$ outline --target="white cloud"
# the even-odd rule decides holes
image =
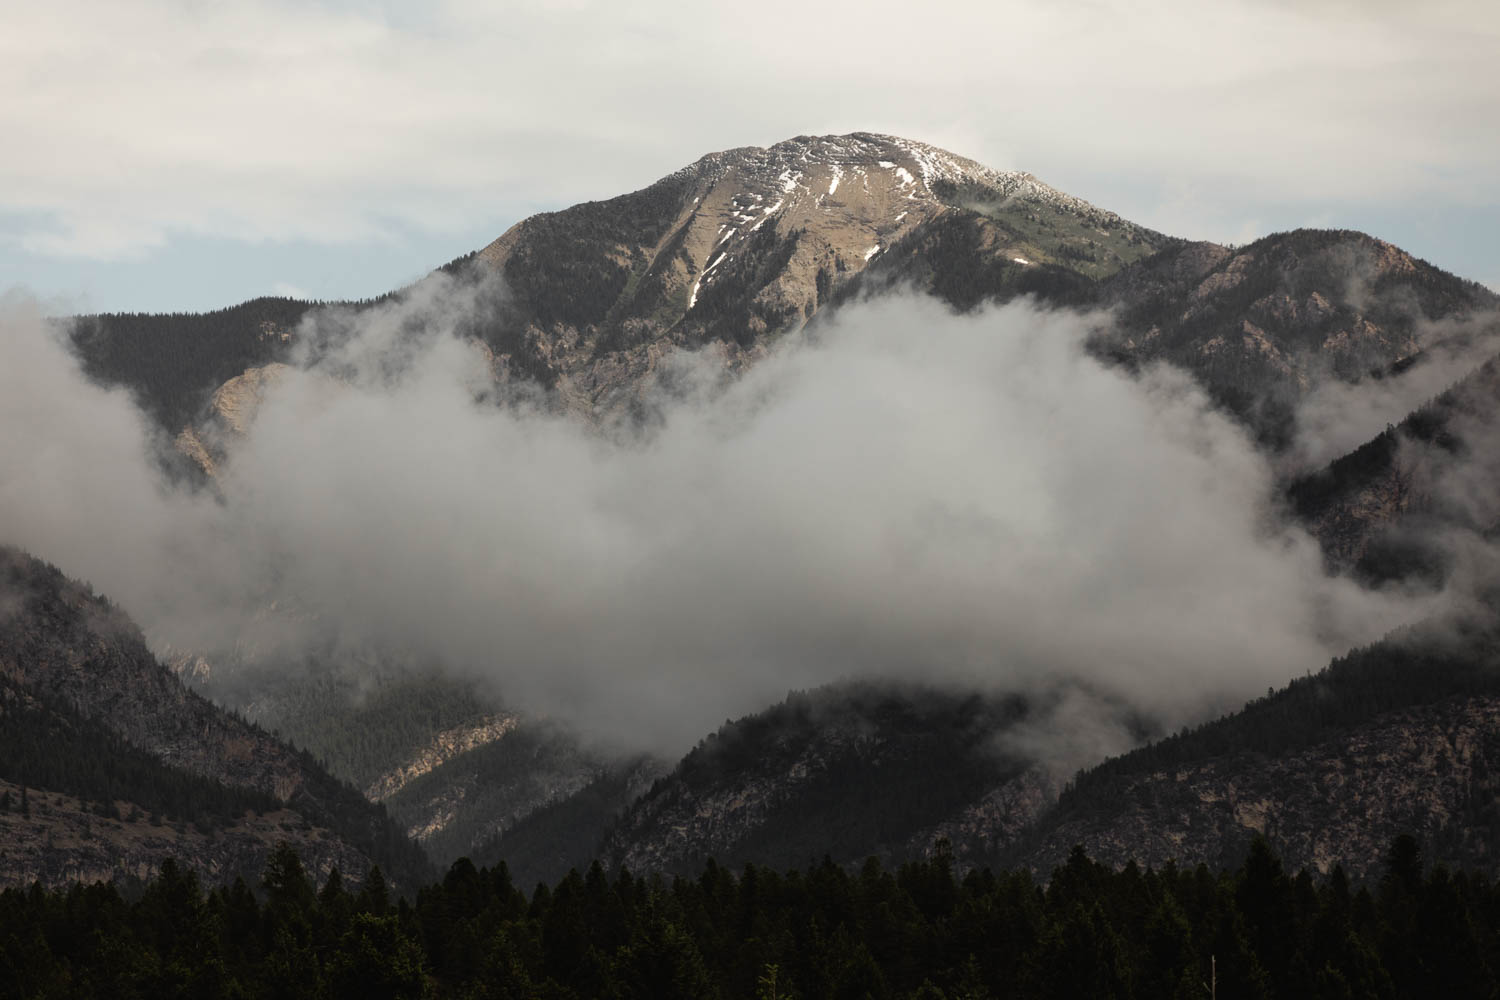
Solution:
[[[35,253],[113,256],[151,247],[177,232],[256,240],[362,241],[390,238],[395,225],[447,229],[478,217],[514,218],[517,204],[565,204],[642,185],[712,148],[774,141],[797,133],[878,129],[930,140],[1005,168],[1085,161],[1105,170],[1183,178],[1233,205],[1259,197],[1492,199],[1500,142],[1486,123],[1500,119],[1500,81],[1492,54],[1500,37],[1500,16],[1491,4],[1403,5],[1151,2],[869,3],[854,7],[773,0],[748,8],[690,3],[449,3],[377,7],[254,0],[207,4],[185,0],[59,1],[13,7],[0,38],[0,209],[49,219],[23,236]]]

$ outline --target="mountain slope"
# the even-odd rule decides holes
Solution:
[[[930,855],[943,840],[961,865],[1023,865],[1044,873],[1063,863],[1075,843],[1106,863],[1232,865],[1258,834],[1293,864],[1327,872],[1338,863],[1360,878],[1378,869],[1384,848],[1399,834],[1415,833],[1433,858],[1484,871],[1500,870],[1500,637],[1493,624],[1453,621],[1409,628],[1227,716],[1086,769],[1063,790],[1005,740],[1029,714],[1023,700],[864,685],[838,685],[803,695],[719,729],[646,790],[631,795],[624,773],[611,774],[519,824],[483,849],[487,863],[515,856],[527,880],[553,878],[597,855],[635,871],[691,872],[709,857],[726,864],[802,865],[826,855],[847,866],[873,855],[887,860]]]
[[[1137,365],[1164,360],[1194,373],[1217,401],[1255,430],[1264,442],[1279,447],[1291,440],[1296,404],[1308,390],[1326,379],[1350,382],[1416,356],[1438,333],[1430,328],[1438,321],[1470,318],[1500,308],[1500,298],[1481,286],[1450,275],[1381,240],[1351,231],[1300,230],[1268,236],[1237,250],[1204,243],[1181,244],[1112,276],[1101,285],[1099,303],[1115,310],[1115,320],[1094,344],[1102,354]]]
[[[372,650],[355,657],[345,650],[343,656],[313,657],[294,666],[182,658],[175,666],[197,689],[309,753],[332,774],[362,790],[369,801],[381,804],[395,823],[441,867],[469,853],[528,813],[566,796],[595,779],[609,764],[605,755],[585,748],[574,734],[508,709],[474,683],[445,673],[382,661]]]
[[[1434,399],[1350,453],[1288,484],[1287,497],[1294,511],[1318,538],[1332,568],[1353,571],[1374,583],[1414,578],[1440,584],[1459,555],[1455,546],[1471,546],[1475,535],[1491,535],[1500,520],[1500,505],[1487,485],[1495,481],[1494,459],[1500,415],[1500,358],[1492,358]]]
[[[989,261],[1020,275],[1029,269],[1059,266],[1093,279],[1172,242],[1168,239],[1049,187],[1028,174],[996,171],[923,143],[868,132],[842,136],[798,137],[766,148],[748,147],[711,154],[639,192],[527,218],[480,252],[477,259],[502,273],[513,298],[491,344],[504,361],[533,374],[540,367],[570,405],[587,412],[610,408],[654,367],[667,347],[722,342],[734,353],[755,349],[777,332],[798,327],[853,277],[897,247],[915,247],[928,227],[961,218],[980,230]]]
[[[196,778],[169,779],[190,789],[194,801],[208,801],[211,814],[226,816],[242,805],[265,811],[285,803],[308,821],[337,831],[350,847],[379,862],[406,884],[426,877],[427,865],[419,850],[399,834],[381,810],[368,804],[354,789],[330,777],[305,754],[296,753],[261,730],[222,710],[190,691],[148,651],[139,631],[120,611],[56,569],[12,548],[0,548],[0,673],[17,719],[25,721],[31,739],[10,743],[0,776],[60,783],[45,765],[50,754],[72,762],[63,734],[92,748],[65,770],[67,790],[108,800],[121,791],[136,790],[131,800],[154,812],[168,807],[160,787],[170,780],[147,765],[151,762]],[[110,757],[115,777],[96,771],[79,771],[89,759]],[[120,753],[137,762],[134,770],[121,770]],[[105,734],[126,749],[106,750]],[[40,744],[37,734],[53,734]]]
[[[1431,624],[1408,630],[1335,661],[1327,669],[1247,705],[1242,711],[1085,770],[1028,835],[991,847],[990,857],[1049,871],[1078,842],[1095,857],[1119,865],[1132,857],[1143,864],[1225,864],[1259,833],[1292,865],[1325,871],[1339,863],[1356,876],[1376,870],[1384,846],[1400,833],[1414,833],[1426,844],[1428,857],[1491,872],[1500,871],[1500,662],[1494,625]]]
[[[826,854],[848,864],[872,855],[896,858],[908,855],[925,830],[995,787],[1027,772],[1029,763],[1002,748],[998,737],[1026,715],[1027,705],[1020,698],[998,699],[904,686],[856,683],[790,695],[782,704],[724,726],[705,740],[628,808],[604,840],[604,855],[633,870],[691,871],[709,856],[729,865],[751,860],[777,868],[814,862]]]

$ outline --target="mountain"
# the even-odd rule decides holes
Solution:
[[[480,296],[481,307],[462,332],[486,344],[498,379],[533,379],[550,388],[557,404],[594,420],[631,415],[636,393],[672,350],[716,345],[730,367],[752,363],[774,338],[855,288],[853,278],[899,245],[906,261],[925,242],[943,247],[942,273],[974,244],[983,247],[985,295],[1092,286],[1094,279],[1174,242],[1017,172],[999,172],[922,143],[862,133],[843,137],[800,137],[765,149],[745,148],[709,155],[639,192],[524,219],[483,250],[444,267],[453,276],[501,276],[504,294]],[[472,849],[531,811],[605,778],[611,763],[552,733],[519,729],[490,749],[480,743],[434,756],[417,744],[437,745],[466,729],[499,737],[482,712],[368,717],[358,684],[333,694],[311,662],[294,670],[300,680],[280,698],[268,698],[235,681],[237,653],[197,649],[175,659],[184,670],[198,671],[197,687],[312,751],[341,777],[368,788],[381,774],[409,771],[426,752],[425,772],[378,794],[405,829],[441,857]],[[189,471],[212,477],[293,353],[310,304],[268,298],[200,317],[164,316],[155,337],[150,316],[84,316],[71,335],[88,373],[102,382],[128,385],[175,440]],[[376,732],[356,767],[343,735]],[[340,305],[356,313],[385,299]],[[967,287],[960,277],[942,287]]]
[[[906,260],[929,245],[966,257],[963,266],[982,266],[985,293],[997,291],[1010,279],[1018,292],[1030,290],[1030,275],[1062,270],[1087,283],[1173,241],[1044,184],[1029,174],[997,171],[920,142],[864,132],[841,136],[799,137],[765,148],[747,147],[709,155],[638,192],[525,219],[477,254],[477,261],[503,274],[510,299],[489,340],[504,367],[540,378],[573,408],[589,414],[618,407],[671,347],[723,344],[732,360],[745,360],[777,333],[798,328],[865,268],[888,258]],[[944,262],[930,249],[924,255],[941,269]]]
[[[792,139],[710,154],[637,192],[526,218],[484,248],[439,269],[462,279],[498,276],[500,288],[482,287],[459,332],[486,345],[496,379],[541,384],[554,404],[592,420],[639,419],[640,391],[665,358],[680,349],[712,348],[730,370],[752,363],[779,337],[845,301],[894,289],[918,289],[964,310],[1026,294],[1053,305],[1111,310],[1092,347],[1101,356],[1132,366],[1167,360],[1195,374],[1215,399],[1275,449],[1290,442],[1297,402],[1324,381],[1353,382],[1419,356],[1448,324],[1494,312],[1499,296],[1357,231],[1304,230],[1275,234],[1239,248],[1167,237],[1046,185],[1027,173],[998,171],[921,142],[867,133]],[[179,445],[198,467],[212,470],[224,434],[240,431],[273,364],[287,359],[312,304],[261,299],[203,316],[106,315],[77,318],[70,333],[87,371],[103,383],[129,385]],[[399,298],[397,291],[368,302],[334,304],[356,313]]]
[[[864,269],[878,265],[887,278],[911,282],[922,268],[937,274],[937,290],[972,305],[983,299],[1057,289],[1058,297],[1089,298],[1094,281],[1178,242],[1046,185],[1027,173],[998,171],[924,143],[868,133],[798,138],[764,148],[746,147],[708,155],[637,192],[526,218],[487,246],[440,268],[451,275],[499,275],[504,291],[481,297],[481,308],[464,330],[492,350],[497,378],[533,380],[552,389],[563,406],[592,417],[628,411],[637,387],[673,349],[719,344],[730,365],[750,363],[775,335],[801,327],[809,316],[841,297]],[[69,333],[89,375],[106,384],[128,386],[173,436],[209,411],[224,416],[213,393],[245,371],[283,360],[312,304],[283,299],[259,299],[202,316],[100,315],[74,318]],[[355,310],[378,306],[399,292],[366,302],[329,304]]]
[[[1487,344],[1500,298],[1371,236],[1351,231],[1296,230],[1235,247],[1168,237],[1049,187],[1028,174],[998,171],[913,140],[857,132],[712,153],[640,191],[523,219],[491,244],[440,269],[474,297],[456,332],[486,347],[497,383],[535,385],[544,404],[593,424],[649,422],[642,392],[674,351],[703,350],[735,373],[848,302],[904,289],[935,296],[960,311],[1030,295],[1043,307],[1081,308],[1094,318],[1093,354],[1129,370],[1163,362],[1184,368],[1287,469],[1301,405],[1329,385],[1363,389],[1410,371],[1462,335]],[[1477,864],[1490,865],[1483,817],[1461,799],[1486,793],[1488,692],[1463,690],[1441,703],[1411,684],[1363,715],[1324,719],[1227,757],[1190,733],[1149,748],[1184,747],[1169,781],[1193,794],[1169,812],[1167,779],[1141,770],[1150,754],[1108,764],[1147,804],[1113,801],[1086,775],[1054,811],[1054,779],[1005,750],[1007,732],[1028,717],[1024,700],[851,685],[801,695],[720,729],[671,769],[657,762],[611,759],[512,707],[401,667],[369,686],[352,676],[311,672],[275,697],[208,651],[188,651],[180,664],[213,675],[204,689],[304,747],[377,800],[436,856],[516,857],[524,878],[549,878],[601,851],[629,865],[688,871],[704,856],[799,865],[826,852],[843,861],[921,853],[945,837],[962,863],[1015,857],[1045,868],[1070,836],[1092,837],[1101,856],[1122,858],[1132,842],[1153,859],[1169,851],[1162,830],[1192,859],[1237,858],[1251,829],[1266,831],[1293,858],[1321,865],[1332,855],[1307,832],[1326,824],[1352,852],[1381,847],[1311,795],[1251,798],[1245,789],[1349,788],[1364,798],[1394,795],[1453,822],[1421,829]],[[1472,539],[1492,534],[1500,513],[1484,506],[1487,445],[1495,394],[1493,365],[1480,370],[1358,451],[1290,483],[1287,504],[1320,539],[1332,567],[1372,582],[1447,574],[1453,545],[1432,542],[1459,525]],[[201,476],[211,479],[285,365],[321,348],[303,321],[320,316],[313,304],[267,299],[199,317],[87,316],[72,326],[73,343],[94,379],[131,388]],[[1337,668],[1215,725],[1236,734],[1283,709],[1330,698],[1365,707],[1371,675]],[[345,326],[404,293],[342,305]],[[1234,805],[1198,829],[1194,802]],[[1421,793],[1423,766],[1461,777]],[[1378,816],[1381,836],[1419,818],[1410,812]],[[1431,670],[1443,646],[1400,653]],[[107,710],[130,719],[150,706],[124,698]],[[1354,773],[1330,769],[1335,758],[1360,762]],[[1414,767],[1390,765],[1414,746]]]
[[[1351,383],[1414,358],[1446,332],[1437,324],[1481,317],[1500,308],[1500,298],[1480,285],[1448,274],[1383,241],[1352,231],[1300,230],[1268,236],[1236,250],[1209,243],[1184,243],[1117,273],[1102,283],[1097,302],[1114,310],[1114,319],[1093,345],[1103,355],[1134,365],[1165,361],[1195,374],[1214,399],[1273,447],[1286,446],[1295,431],[1295,407],[1308,391],[1326,380]]]
[[[248,810],[293,819],[308,836],[295,837],[318,868],[358,865],[357,875],[375,861],[406,885],[426,877],[426,860],[392,825],[380,809],[272,736],[191,692],[148,649],[138,629],[118,609],[54,568],[14,548],[0,548],[0,677],[7,721],[0,778],[46,793],[94,802],[114,821],[120,812],[195,821],[204,833],[226,823],[243,845],[231,857],[267,852],[284,835],[278,823],[240,822]],[[76,864],[95,871],[109,862],[109,852],[91,851],[89,861],[61,862],[46,849],[25,855],[48,869]],[[188,848],[190,841],[134,844],[135,867]],[[210,874],[233,874],[216,848],[197,858]],[[24,868],[0,872],[8,880],[37,872]],[[52,803],[65,813],[66,802],[55,798]],[[118,828],[123,840],[131,840],[130,831]],[[35,848],[35,838],[17,841]]]

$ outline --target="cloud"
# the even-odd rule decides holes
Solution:
[[[1052,692],[1071,685],[1170,725],[1216,713],[1426,609],[1324,577],[1315,544],[1271,519],[1271,473],[1241,431],[1213,413],[1187,376],[1162,368],[1133,379],[1090,360],[1080,345],[1094,318],[1014,304],[959,318],[930,300],[888,299],[848,309],[810,341],[792,338],[740,378],[726,382],[713,356],[680,356],[654,401],[661,419],[640,436],[610,436],[517,399],[493,398],[482,353],[452,334],[490,290],[435,277],[378,311],[317,313],[299,335],[316,349],[269,391],[249,432],[225,463],[218,499],[161,488],[144,460],[151,443],[125,397],[85,386],[24,301],[7,302],[0,345],[0,533],[98,585],[140,619],[159,643],[227,645],[294,622],[338,646],[393,649],[495,682],[511,701],[633,746],[677,751],[723,719],[758,709],[792,689],[849,677],[892,677],[1011,691]],[[299,616],[263,615],[272,598]]]
[[[126,0],[108,5],[61,0],[10,12],[0,50],[0,127],[8,151],[0,165],[0,209],[24,217],[22,237],[36,253],[116,257],[186,234],[264,241],[367,242],[413,229],[451,230],[480,217],[507,222],[536,207],[566,204],[642,186],[713,148],[775,141],[798,133],[879,129],[931,141],[1003,168],[1032,169],[1059,183],[1078,177],[1172,178],[1237,206],[1220,233],[1187,227],[1188,235],[1233,237],[1258,200],[1433,199],[1492,205],[1500,139],[1473,124],[1500,118],[1500,81],[1493,58],[1500,18],[1491,6],[1366,4],[1050,2],[1023,0],[986,6],[947,1],[921,8],[883,0],[859,8],[769,0],[752,10],[682,2],[535,4],[311,4],[266,0],[204,4],[173,0]],[[1147,216],[1151,202],[1106,207]]]
[[[1417,314],[1414,338],[1423,350],[1412,365],[1396,373],[1349,382],[1325,377],[1297,403],[1295,440],[1286,460],[1289,467],[1301,471],[1315,470],[1362,445],[1428,403],[1500,351],[1500,315],[1491,309],[1477,313],[1433,322]]]

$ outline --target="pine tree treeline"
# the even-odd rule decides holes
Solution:
[[[1200,997],[1212,970],[1219,998],[1494,996],[1500,984],[1500,891],[1484,878],[1424,865],[1416,840],[1401,836],[1391,847],[1379,882],[1355,888],[1338,868],[1325,879],[1288,871],[1261,840],[1235,871],[1110,869],[1076,850],[1044,885],[1027,871],[955,873],[947,853],[889,871],[872,859],[857,873],[829,863],[783,873],[748,865],[738,874],[709,862],[694,879],[641,879],[622,871],[608,877],[598,864],[527,894],[513,884],[504,864],[482,870],[461,859],[439,883],[392,904],[378,868],[353,890],[336,871],[318,889],[288,846],[275,850],[255,891],[242,880],[204,893],[195,876],[170,862],[133,902],[106,883],[55,891],[10,889],[0,896],[0,997],[183,996],[571,998],[779,998]]]
[[[194,418],[217,386],[250,368],[274,361],[284,348],[280,333],[292,331],[314,303],[267,296],[214,312],[198,314],[105,314],[73,319],[70,338],[88,376],[104,384],[129,386],[139,403],[163,427],[174,432]]]

